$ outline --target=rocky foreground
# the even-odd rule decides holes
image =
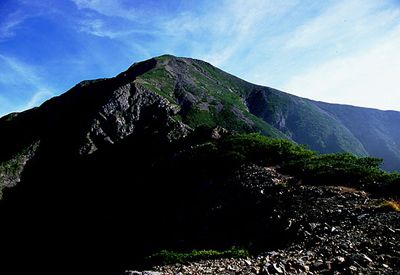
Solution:
[[[309,186],[296,183],[288,186],[275,194],[281,202],[287,202],[291,205],[284,212],[282,206],[276,208],[276,216],[287,221],[287,231],[292,233],[293,240],[288,240],[288,245],[274,251],[268,251],[257,256],[245,259],[219,259],[163,266],[154,266],[151,271],[128,271],[124,274],[400,274],[400,212],[387,205],[389,199],[377,198],[363,191],[341,186]],[[263,193],[262,187],[252,184],[253,188]],[[281,184],[279,180],[275,180],[275,184]],[[242,179],[244,185],[247,179]],[[248,182],[255,182],[247,178]]]

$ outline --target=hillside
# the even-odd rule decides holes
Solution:
[[[400,120],[400,113],[393,111],[381,111],[372,109],[341,105],[318,102],[315,104],[330,114],[352,132],[357,139],[361,142],[366,149],[369,155],[383,158],[385,162],[384,167],[389,170],[399,170],[399,154],[400,146],[399,142],[400,134],[400,130],[397,126]]]
[[[287,268],[289,257],[301,257],[309,248],[309,263],[324,262],[324,268],[338,256],[346,258],[329,269],[347,272],[354,266],[363,272],[390,272],[400,268],[397,230],[400,228],[398,206],[400,174],[386,172],[380,169],[381,160],[366,156],[381,143],[387,142],[387,149],[380,151],[390,160],[396,160],[396,149],[398,113],[319,103],[287,94],[270,88],[253,85],[199,60],[162,56],[137,63],[113,78],[83,81],[65,93],[47,101],[39,107],[20,113],[10,114],[0,119],[0,185],[2,192],[0,204],[2,247],[6,254],[0,267],[4,274],[19,274],[26,272],[81,274],[120,274],[125,270],[155,267],[152,256],[163,250],[186,252],[195,249],[211,249],[230,252],[210,252],[204,254],[232,255],[236,250],[232,246],[244,248],[252,254],[251,261],[269,251],[278,250],[285,262],[278,262]],[[390,232],[379,239],[370,227],[378,221],[381,227]],[[366,113],[370,121],[364,128],[355,126]],[[364,254],[374,262],[362,263],[354,258]],[[310,148],[324,153],[343,152],[339,154],[321,154],[297,143],[308,144]],[[317,237],[329,239],[321,249]],[[279,263],[274,260],[270,262],[269,272]],[[345,239],[344,247],[339,247],[338,239]],[[312,272],[319,273],[319,267],[312,267]],[[314,230],[315,238],[310,238],[310,230]],[[348,236],[358,236],[353,242]]]

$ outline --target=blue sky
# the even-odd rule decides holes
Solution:
[[[348,0],[322,1],[292,0],[279,1],[271,0],[178,0],[174,1],[136,0],[1,0],[0,5],[0,116],[13,111],[19,111],[39,105],[45,100],[67,90],[82,80],[114,76],[135,62],[166,53],[202,59],[251,82],[276,88],[301,96],[318,100],[384,109],[400,110],[400,0]]]

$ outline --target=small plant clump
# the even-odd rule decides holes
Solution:
[[[400,212],[400,201],[391,200],[388,200],[384,201],[381,205],[381,207],[387,208],[393,211]]]

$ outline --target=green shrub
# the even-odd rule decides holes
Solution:
[[[315,183],[328,184],[326,183],[335,184],[353,185],[359,187],[379,182],[386,173],[378,167],[383,160],[367,157],[358,157],[348,153],[337,153],[335,154],[325,154],[315,155],[305,159],[302,159],[302,163],[294,162],[288,164],[285,170],[294,175],[314,182]]]
[[[230,171],[243,164],[251,163],[263,166],[279,166],[281,172],[299,179],[303,179],[304,183],[327,185],[345,185],[363,189],[372,192],[392,195],[396,197],[400,195],[400,174],[384,172],[380,167],[382,159],[370,157],[358,157],[349,153],[320,154],[287,140],[270,138],[257,134],[238,134],[226,136],[217,140],[213,140],[193,147],[184,153],[185,165],[196,169],[200,169],[206,173],[215,173],[219,174]]]

